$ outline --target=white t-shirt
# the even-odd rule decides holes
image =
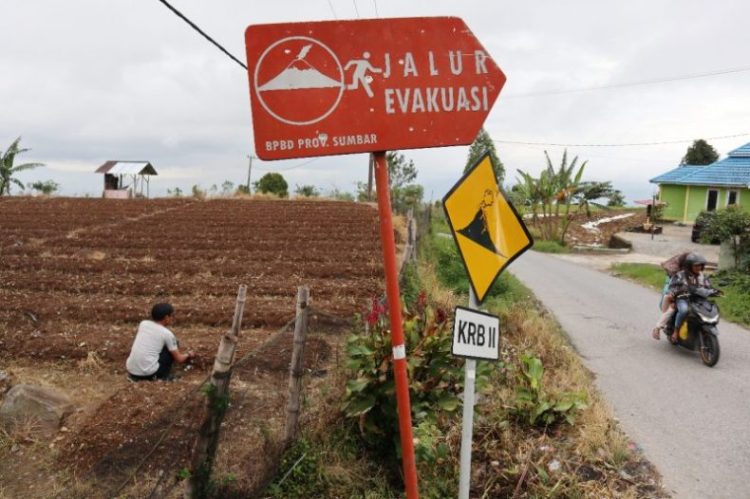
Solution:
[[[132,374],[138,376],[149,376],[155,373],[159,368],[158,362],[161,351],[166,346],[169,351],[174,353],[178,348],[176,336],[170,330],[163,326],[150,320],[145,320],[140,323],[129,357],[126,362],[127,371]]]

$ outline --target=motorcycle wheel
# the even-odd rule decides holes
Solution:
[[[711,367],[715,366],[719,359],[720,353],[718,338],[712,334],[704,333],[703,336],[703,346],[700,351],[701,360],[706,366]]]

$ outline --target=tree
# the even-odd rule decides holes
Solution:
[[[327,192],[326,197],[336,200],[341,201],[347,201],[352,202],[355,200],[354,195],[349,192],[339,190],[336,186],[329,191]]]
[[[229,196],[231,195],[233,190],[234,190],[234,183],[228,180],[225,180],[221,185],[221,192],[222,196]]]
[[[201,189],[199,185],[196,184],[192,186],[192,194],[193,198],[200,199],[205,199],[206,195],[206,191],[202,189]]]
[[[388,167],[391,204],[394,212],[404,213],[410,208],[416,208],[423,198],[423,188],[414,182],[418,174],[416,167],[411,159],[407,160],[404,155],[394,151],[391,151],[386,154],[386,159]],[[362,202],[368,201],[367,190],[367,184],[362,182],[357,182],[357,199]]]
[[[494,142],[484,128],[481,128],[476,138],[470,147],[468,156],[464,171],[465,174],[486,152],[489,152],[499,185],[503,184],[505,173],[504,166],[497,154],[495,147]]]
[[[254,183],[257,192],[274,194],[275,195],[283,198],[288,196],[288,184],[281,174],[272,172],[268,172],[260,180]]]
[[[60,185],[56,182],[52,180],[48,180],[44,181],[38,181],[28,184],[29,188],[40,193],[44,195],[50,195],[54,193],[59,189]]]
[[[620,191],[613,188],[611,181],[601,182],[590,181],[580,183],[574,195],[574,200],[578,205],[580,211],[585,210],[588,217],[591,217],[591,205],[602,207],[607,206],[622,206],[624,203],[624,197]],[[607,205],[595,202],[600,199],[608,199]]]
[[[423,194],[423,187],[413,182],[416,178],[418,173],[413,160],[406,160],[405,156],[394,151],[387,153],[386,157],[389,173],[389,179],[391,203],[393,212],[404,213],[410,208],[416,208],[422,200]]]
[[[699,139],[694,141],[692,145],[688,149],[680,164],[683,165],[707,165],[715,162],[719,159],[719,155],[715,149],[703,139]]]
[[[4,153],[0,155],[0,196],[6,195],[10,195],[11,189],[11,184],[15,184],[23,190],[24,186],[23,183],[13,176],[16,174],[26,170],[30,170],[45,165],[41,163],[27,163],[14,166],[16,156],[30,150],[27,148],[19,149],[20,135],[8,148]]]
[[[182,189],[180,187],[176,187],[173,189],[167,189],[167,195],[175,197],[180,197],[184,194],[183,193]]]
[[[309,197],[318,197],[320,194],[319,190],[315,186],[311,185],[302,185],[296,184],[295,194],[298,196]]]
[[[557,240],[564,244],[567,231],[571,221],[569,214],[571,202],[580,185],[580,180],[587,162],[583,162],[574,174],[575,168],[578,162],[577,156],[568,165],[567,156],[567,150],[565,150],[558,170],[555,169],[547,152],[545,154],[547,166],[540,174],[539,178],[532,177],[529,173],[518,170],[521,177],[521,191],[527,194],[529,199],[532,203],[532,210],[537,221],[538,210],[541,206],[543,219],[537,223],[541,233],[542,239]],[[564,216],[560,216],[561,207],[565,208]]]

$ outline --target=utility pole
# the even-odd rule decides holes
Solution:
[[[251,155],[246,155],[249,161],[248,168],[247,182],[246,186],[247,190],[247,193],[250,194],[251,179],[251,175],[252,163],[253,159],[258,159],[258,157]]]
[[[368,177],[367,192],[366,196],[369,203],[372,199],[373,174],[374,166],[374,157],[372,153],[369,155],[368,166]]]

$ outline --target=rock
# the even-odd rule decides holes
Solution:
[[[51,389],[38,386],[20,384],[12,387],[6,395],[0,408],[0,423],[4,428],[9,429],[20,423],[34,422],[37,426],[39,433],[49,438],[56,433],[64,417],[71,413],[74,408],[72,402],[66,395]]]

